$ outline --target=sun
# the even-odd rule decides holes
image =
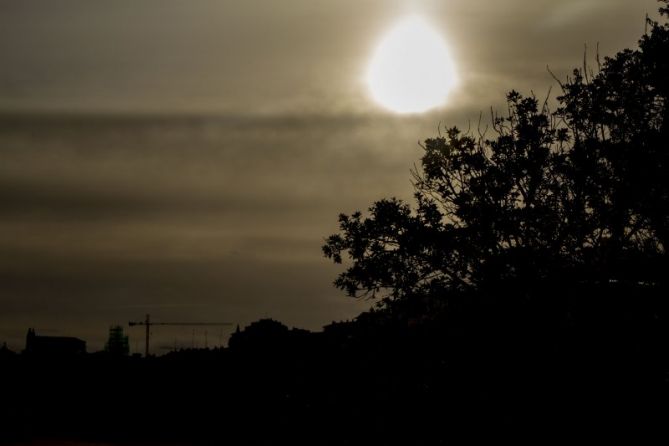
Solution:
[[[397,113],[421,113],[445,104],[448,96],[457,81],[454,65],[446,43],[440,34],[419,16],[409,16],[398,23],[388,32],[378,45],[370,61],[366,79],[373,100],[380,105]]]

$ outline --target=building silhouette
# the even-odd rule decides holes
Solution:
[[[109,332],[109,337],[107,342],[105,346],[105,350],[109,355],[116,356],[129,356],[129,338],[124,333],[123,327],[118,325],[110,327]]]
[[[72,337],[65,337],[43,336],[37,335],[34,329],[30,328],[27,332],[25,353],[30,355],[49,356],[72,356],[86,354],[86,342],[80,339]]]
[[[0,360],[8,358],[12,358],[16,356],[15,352],[9,349],[6,342],[4,342],[2,346],[1,348],[0,346]]]

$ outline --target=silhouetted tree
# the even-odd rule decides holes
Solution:
[[[669,25],[649,21],[650,32],[642,37],[637,50],[626,50],[604,60],[595,74],[584,66],[563,84],[558,108],[553,110],[533,97],[524,97],[514,90],[507,95],[509,115],[492,117],[493,139],[484,132],[474,135],[450,127],[444,136],[426,140],[420,168],[413,171],[416,207],[393,198],[374,202],[367,217],[359,212],[339,216],[340,232],[329,237],[322,249],[335,263],[350,262],[334,283],[351,296],[381,297],[381,307],[399,307],[410,315],[448,304],[444,296],[459,293],[512,289],[520,295],[530,296],[552,284],[572,283],[597,287],[619,283],[658,288],[666,285],[669,220],[669,180],[667,169],[669,134]],[[669,15],[667,7],[659,9],[663,16]]]
[[[243,330],[238,329],[230,336],[229,343],[229,347],[234,350],[254,350],[271,351],[285,344],[290,332],[287,326],[278,321],[271,319],[262,319],[252,323]]]

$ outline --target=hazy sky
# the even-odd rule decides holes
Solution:
[[[543,96],[555,83],[545,69],[548,64],[560,78],[582,62],[585,43],[593,50],[599,41],[602,56],[633,46],[644,31],[644,14],[656,15],[655,0],[463,0],[419,1],[285,0],[205,1],[149,0],[0,1],[0,273],[0,340],[19,350],[29,325],[42,332],[79,336],[89,341],[89,350],[100,349],[110,324],[141,318],[149,311],[155,319],[188,321],[215,320],[245,324],[262,317],[273,317],[291,325],[316,329],[329,322],[353,317],[370,303],[351,301],[330,285],[339,270],[320,255],[323,238],[336,230],[337,213],[365,209],[373,200],[389,196],[410,197],[409,170],[422,154],[416,142],[435,135],[439,123],[464,126],[491,106],[501,107],[505,91],[513,88]],[[371,103],[362,77],[378,39],[399,19],[414,13],[423,14],[447,40],[461,82],[446,107],[424,115],[396,116]],[[155,348],[168,344],[191,345],[194,333],[156,329]],[[141,333],[130,331],[133,348]],[[210,345],[218,343],[220,335],[210,337]],[[202,345],[202,332],[195,341]]]

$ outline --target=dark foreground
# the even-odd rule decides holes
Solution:
[[[385,313],[364,314],[355,322],[331,325],[322,333],[284,330],[271,320],[234,338],[229,349],[184,351],[157,358],[113,358],[97,355],[66,359],[16,356],[0,362],[2,383],[0,416],[2,442],[24,444],[60,444],[65,441],[136,444],[442,444],[458,444],[483,439],[529,440],[541,445],[559,439],[570,443],[578,439],[630,435],[639,441],[645,436],[664,435],[669,418],[669,342],[664,295],[637,287],[611,290],[582,290],[569,296],[561,291],[538,301],[507,297],[502,301],[464,296],[451,300],[449,310],[438,316],[407,320]]]

